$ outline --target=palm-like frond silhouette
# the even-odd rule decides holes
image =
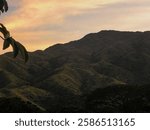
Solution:
[[[3,13],[8,11],[8,4],[6,0],[0,0],[0,12],[2,12]]]
[[[0,23],[0,31],[3,35],[4,37],[5,38],[1,37],[4,41],[3,46],[3,50],[7,49],[10,45],[11,45],[13,49],[13,52],[14,58],[18,55],[19,51],[23,57],[26,63],[28,60],[28,53],[25,47],[20,43],[13,38],[11,37],[9,32],[4,25]]]

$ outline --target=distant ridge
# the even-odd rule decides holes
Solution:
[[[26,100],[38,108],[46,108],[50,110],[58,105],[59,102],[63,103],[65,107],[69,104],[74,103],[80,106],[79,100],[83,95],[87,95],[97,90],[110,86],[121,85],[142,86],[150,84],[150,31],[140,32],[121,31],[107,30],[103,30],[97,33],[93,33],[89,34],[78,40],[74,41],[64,44],[57,44],[48,48],[43,51],[40,50],[30,53],[30,61],[25,65],[19,56],[16,60],[12,58],[10,53],[5,54],[0,56],[0,97],[16,97],[26,102]]]

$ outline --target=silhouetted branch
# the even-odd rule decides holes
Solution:
[[[4,40],[3,46],[3,50],[7,49],[10,45],[12,46],[13,50],[14,58],[18,55],[19,51],[23,57],[26,63],[28,60],[28,53],[25,47],[20,43],[10,36],[10,33],[5,26],[1,23],[0,24],[0,31],[3,35],[5,37],[0,36],[0,38]],[[6,0],[0,0],[0,14],[1,12],[3,13],[8,11],[8,4]]]

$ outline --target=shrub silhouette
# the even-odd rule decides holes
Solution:
[[[5,26],[1,23],[0,24],[0,32],[4,35],[2,36],[4,37],[0,36],[4,41],[3,46],[3,50],[7,49],[10,45],[12,46],[13,50],[14,59],[15,58],[15,56],[16,58],[19,53],[20,52],[22,56],[26,63],[28,60],[28,53],[26,49],[22,44],[17,41],[12,37],[11,37],[10,33]],[[3,13],[8,11],[8,4],[6,0],[0,0],[0,13]]]

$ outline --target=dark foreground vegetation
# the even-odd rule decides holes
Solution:
[[[135,86],[131,86],[119,85],[117,86],[110,86],[105,88],[97,89],[91,93],[83,96],[76,96],[70,95],[67,100],[67,97],[66,99],[62,97],[52,101],[47,99],[43,100],[43,106],[46,108],[42,109],[35,105],[34,105],[30,102],[26,102],[18,98],[0,98],[0,112],[25,112],[29,113],[38,112],[52,112],[57,113],[62,112],[71,113],[69,112],[77,113],[75,112],[98,113],[145,113],[150,112],[150,89],[149,85],[141,86],[143,87]]]

